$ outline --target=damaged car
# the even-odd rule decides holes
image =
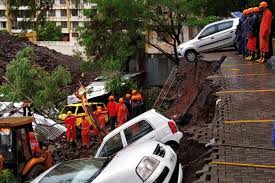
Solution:
[[[96,158],[101,157],[107,157],[113,155],[122,149],[131,144],[136,144],[150,139],[157,140],[165,144],[170,145],[173,149],[177,149],[178,146],[183,135],[178,129],[176,123],[172,120],[167,118],[159,113],[154,109],[152,109],[134,118],[129,121],[118,127],[114,130],[104,137],[103,141],[99,147],[95,156]]]
[[[124,183],[128,182],[135,183],[182,183],[183,173],[181,164],[177,162],[177,156],[170,146],[168,146],[156,141],[147,141],[136,145],[131,145],[116,154],[113,158],[93,159],[83,159],[73,160],[61,163],[59,163],[36,178],[32,183],[47,183],[80,182],[84,183],[88,182],[97,183]]]

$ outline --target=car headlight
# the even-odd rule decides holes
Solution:
[[[151,157],[149,157],[145,156],[140,162],[137,167],[136,170],[136,172],[143,181],[146,181],[151,175],[155,170],[159,164],[160,162],[158,160]]]

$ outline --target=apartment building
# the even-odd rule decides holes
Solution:
[[[84,15],[85,9],[94,9],[96,12],[96,4],[92,4],[87,1],[89,0],[82,0],[76,5],[76,0],[55,0],[53,5],[51,9],[47,13],[47,17],[49,21],[55,22],[56,25],[62,27],[62,32],[64,35],[64,40],[69,42],[70,37],[77,37],[77,28],[83,26],[84,22],[89,20]],[[32,25],[32,21],[25,21],[30,20],[35,21],[35,17],[32,17],[28,6],[19,6],[16,15],[17,16],[11,15],[11,32],[15,33],[19,33],[23,30],[31,30]],[[0,0],[0,29],[7,29],[9,32],[8,20],[6,16],[6,12],[7,8],[5,4],[5,0]]]

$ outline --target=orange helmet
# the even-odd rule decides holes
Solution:
[[[34,132],[29,132],[28,137],[29,135],[29,139],[35,139],[35,135]]]
[[[115,99],[114,96],[111,95],[111,97],[110,95],[108,99],[110,100],[114,100]]]
[[[260,11],[259,7],[254,7],[253,10],[253,12],[259,12]]]
[[[260,3],[259,8],[267,8],[268,6],[267,2],[264,1]]]
[[[131,98],[131,100],[138,100],[138,96],[133,95]]]
[[[132,95],[134,95],[138,92],[136,90],[132,90]]]
[[[248,10],[247,8],[247,14],[249,14],[253,12],[253,8],[249,8]]]
[[[95,111],[99,114],[102,113],[102,109],[97,109],[97,111]]]
[[[68,116],[72,115],[72,113],[73,112],[69,111],[67,113]]]
[[[244,11],[243,9],[243,14],[246,15],[247,13],[247,9],[245,9]]]
[[[126,94],[126,98],[128,99],[132,97],[131,96],[130,94]]]
[[[123,98],[119,98],[119,103],[124,103],[124,99]]]

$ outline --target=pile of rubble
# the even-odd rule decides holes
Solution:
[[[11,60],[15,58],[17,52],[28,46],[33,48],[34,52],[34,59],[35,63],[42,67],[49,72],[53,70],[56,66],[60,65],[66,67],[70,71],[72,78],[72,85],[68,88],[70,88],[70,92],[74,91],[78,82],[81,78],[81,74],[80,67],[81,61],[76,58],[69,56],[64,55],[53,50],[48,49],[48,48],[35,45],[30,42],[18,37],[15,37],[3,32],[0,32],[0,76],[3,76],[4,75],[6,66]],[[88,82],[94,79],[97,75],[97,73],[93,73],[89,72],[90,73],[85,73],[85,81]],[[0,84],[3,82],[3,78],[0,77]]]
[[[70,160],[82,158],[89,158],[93,157],[95,153],[98,146],[99,145],[94,144],[87,149],[86,147],[82,146],[82,144],[80,142],[74,145],[70,145],[66,139],[66,138],[64,135],[63,138],[58,142],[54,143],[51,147],[52,149],[52,153],[54,164],[65,161]]]

